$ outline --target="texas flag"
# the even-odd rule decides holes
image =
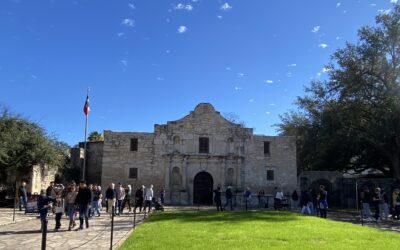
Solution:
[[[87,94],[86,100],[84,105],[83,110],[86,116],[88,116],[89,112],[90,112],[89,101],[89,97]]]

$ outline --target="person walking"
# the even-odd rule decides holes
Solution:
[[[78,193],[76,190],[76,185],[70,185],[70,188],[69,186],[68,191],[65,198],[65,203],[67,207],[68,214],[69,220],[69,224],[68,229],[70,232],[72,228],[76,226],[75,219],[75,214],[76,208],[75,201]]]
[[[54,231],[57,232],[58,232],[61,227],[61,221],[62,215],[65,209],[64,202],[62,195],[64,189],[54,189],[55,191],[54,212],[55,210],[55,227]]]
[[[92,201],[92,193],[90,189],[86,186],[86,181],[82,180],[79,185],[79,189],[75,202],[79,207],[79,216],[80,224],[79,229],[82,230],[83,228],[83,221],[85,221],[86,227],[87,228],[89,228],[88,211],[89,206],[91,201]]]
[[[117,208],[116,216],[117,215],[121,215],[122,211],[122,204],[124,200],[125,196],[125,192],[124,188],[123,188],[121,183],[119,183],[117,188],[116,189]]]
[[[127,185],[127,187],[125,189],[125,195],[124,200],[122,205],[121,214],[122,214],[124,209],[127,204],[128,206],[128,213],[131,213],[131,200],[132,190],[131,185]]]
[[[22,183],[18,190],[18,194],[20,199],[19,199],[20,201],[19,206],[19,210],[22,211],[22,205],[24,208],[26,214],[27,201],[28,197],[27,193],[26,182],[22,182]]]
[[[111,218],[113,216],[112,211],[113,206],[115,210],[115,208],[116,200],[116,194],[115,185],[114,183],[110,183],[108,189],[106,191],[107,210],[107,211],[110,215]],[[115,213],[115,211],[114,210],[114,215]]]
[[[225,210],[227,206],[230,205],[231,212],[233,209],[232,199],[233,195],[231,186],[228,186],[228,187],[225,192],[225,194],[226,202],[224,208]]]
[[[214,202],[216,203],[217,211],[223,211],[221,197],[222,194],[220,186],[219,185],[215,191],[214,189]]]
[[[327,216],[328,203],[327,200],[327,192],[324,185],[320,185],[320,191],[317,197],[317,206],[319,207],[320,215],[321,218],[325,218],[326,220]]]
[[[303,190],[302,192],[301,190],[300,205],[301,208],[300,213],[302,214],[311,215],[311,213],[309,205],[309,194],[308,196],[307,191]]]
[[[144,196],[145,201],[145,205],[144,209],[145,211],[148,206],[148,213],[150,213],[151,207],[151,203],[154,195],[153,190],[153,185],[150,185],[150,188],[147,188],[145,192],[145,198]]]
[[[101,193],[98,189],[97,185],[93,185],[92,187],[93,199],[91,203],[91,216],[96,216],[96,213],[98,218],[100,215],[99,202],[100,196],[101,198]]]
[[[44,225],[47,224],[47,218],[48,210],[51,209],[51,202],[54,202],[54,200],[50,197],[46,195],[46,190],[44,189],[42,189],[40,193],[40,195],[37,201],[37,204],[40,217],[41,221],[41,230],[45,229],[44,228]]]
[[[143,212],[142,211],[143,204],[144,198],[144,194],[145,186],[143,185],[136,191],[135,196],[135,204],[134,211],[136,214],[136,208],[139,207],[139,213]]]

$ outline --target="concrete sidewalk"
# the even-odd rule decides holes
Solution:
[[[111,225],[111,220],[109,215],[103,212],[102,216],[94,218],[89,221],[90,229],[79,230],[75,227],[72,231],[67,231],[69,220],[63,215],[61,228],[59,232],[54,232],[55,220],[53,215],[49,216],[48,221],[47,249],[110,249]],[[35,215],[27,214],[24,221],[23,214],[20,214],[16,223],[9,223],[0,227],[0,249],[40,249],[42,236],[40,229],[40,221]],[[133,214],[126,214],[114,217],[113,250],[122,244],[132,231],[133,227]],[[142,224],[144,218],[144,214],[137,214],[136,219],[136,225]],[[0,219],[4,219],[4,214],[11,213],[2,209]],[[79,220],[76,222],[79,224]]]

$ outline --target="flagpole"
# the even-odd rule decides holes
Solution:
[[[83,167],[82,180],[85,180],[86,163],[87,151],[87,138],[88,122],[88,117],[89,113],[86,113],[85,115],[86,119],[85,126],[85,132],[84,149],[84,158]],[[87,97],[88,99],[89,88],[87,90]],[[85,104],[86,106],[86,103]]]
[[[84,150],[84,158],[83,167],[82,180],[85,180],[85,172],[86,164],[86,160],[87,152],[86,154],[87,148],[87,137],[88,121],[88,115],[86,115],[85,132]]]

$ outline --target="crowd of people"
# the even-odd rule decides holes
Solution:
[[[360,194],[361,206],[363,218],[367,221],[372,221],[379,222],[383,220],[389,220],[391,215],[391,219],[396,220],[400,220],[400,190],[397,188],[393,190],[391,199],[392,198],[390,203],[390,195],[383,189],[379,188],[375,188],[372,193],[368,187],[365,187]],[[374,211],[374,215],[371,211],[372,207]]]
[[[136,212],[139,207],[138,213],[150,213],[153,206],[158,210],[163,210],[163,206],[165,195],[164,188],[160,193],[160,199],[156,201],[152,184],[148,188],[141,186],[134,194],[131,185],[124,186],[120,183],[116,184],[110,183],[103,196],[101,186],[94,184],[87,185],[85,181],[82,181],[78,184],[73,181],[66,187],[62,184],[51,182],[47,189],[42,189],[37,199],[37,210],[43,225],[47,221],[49,213],[54,214],[55,222],[55,226],[54,231],[59,231],[61,227],[61,220],[64,214],[69,220],[68,231],[78,226],[78,231],[89,227],[89,219],[101,216],[103,209],[103,204],[105,204],[106,212],[110,215],[120,216],[124,213],[124,209],[128,209],[128,213]],[[20,210],[24,207],[26,213],[27,209],[28,194],[25,181],[23,182],[18,190],[20,201]],[[75,222],[79,217],[79,226]]]

